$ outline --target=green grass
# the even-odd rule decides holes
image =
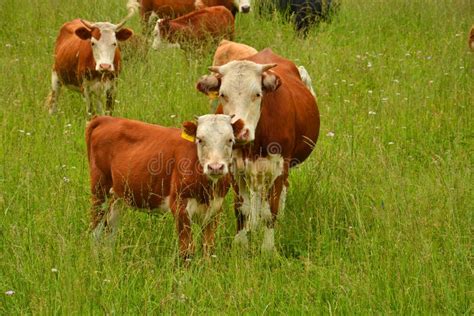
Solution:
[[[291,173],[287,207],[278,222],[276,240],[279,255],[271,259],[258,254],[258,239],[247,253],[233,253],[231,245],[236,226],[229,194],[218,232],[216,258],[211,264],[197,257],[189,269],[181,267],[177,258],[177,242],[172,215],[153,216],[131,211],[124,212],[115,245],[103,248],[93,247],[88,236],[89,182],[84,135],[86,107],[79,94],[64,89],[59,99],[59,114],[50,117],[42,104],[49,88],[54,40],[62,23],[75,17],[116,22],[125,15],[125,1],[102,1],[96,8],[93,1],[23,1],[3,0],[0,5],[0,127],[0,314],[207,314],[370,314],[473,314],[473,282],[472,268],[473,180],[471,171],[473,163],[474,54],[467,48],[467,33],[473,21],[474,7],[471,1],[375,0],[344,0],[332,24],[323,24],[305,40],[295,37],[291,26],[275,15],[272,21],[258,19],[254,14],[236,17],[236,39],[260,49],[268,47],[306,67],[312,76],[321,113],[321,135],[312,157]],[[212,51],[195,56],[168,49],[149,53],[145,59],[126,55],[120,79],[116,115],[169,126],[179,126],[181,122],[208,111],[208,100],[193,88],[212,61]],[[136,16],[129,25],[139,32],[140,22]],[[3,294],[10,289],[16,292],[11,296]]]

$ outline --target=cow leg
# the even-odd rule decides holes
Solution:
[[[112,115],[114,108],[114,104],[116,92],[116,88],[115,83],[112,83],[112,86],[108,89],[106,91],[106,115]]]
[[[92,205],[90,213],[90,224],[89,229],[94,232],[102,230],[97,226],[103,226],[103,220],[105,213],[102,207],[103,203],[107,200],[109,196],[109,192],[112,185],[110,180],[105,177],[102,172],[97,169],[93,168],[90,173],[91,177],[91,183]]]
[[[249,242],[247,235],[247,223],[249,208],[250,208],[248,195],[247,192],[243,192],[244,187],[240,187],[234,180],[233,186],[235,194],[234,203],[234,208],[237,221],[237,233],[234,238],[233,245],[238,246],[247,247]],[[243,180],[239,179],[241,184],[245,185]]]
[[[205,257],[208,258],[213,254],[215,247],[215,233],[217,229],[218,223],[218,216],[216,215],[211,218],[205,225],[203,229],[203,252]]]
[[[57,75],[56,71],[52,71],[51,82],[51,90],[47,97],[46,102],[45,102],[47,107],[50,114],[54,114],[56,111],[57,103],[57,99],[60,91],[61,85],[61,84]]]
[[[180,257],[186,261],[190,261],[192,256],[194,253],[194,246],[192,238],[191,221],[188,213],[186,209],[186,203],[177,199],[171,203],[171,209],[175,218],[178,237],[179,243],[179,253]]]

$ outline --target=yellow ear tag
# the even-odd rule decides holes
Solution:
[[[184,131],[182,131],[181,136],[184,139],[191,142],[195,142],[195,137],[188,134]]]
[[[218,91],[211,91],[206,95],[212,100],[213,100],[217,99],[219,94]]]

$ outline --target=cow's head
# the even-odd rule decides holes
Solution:
[[[275,91],[280,85],[280,78],[274,73],[268,70],[276,66],[276,64],[259,64],[249,61],[232,61],[222,66],[213,66],[208,69],[216,74],[202,77],[197,84],[197,89],[206,94],[214,93],[218,92],[219,102],[222,106],[224,114],[231,115],[235,115],[234,120],[242,120],[244,124],[244,128],[237,136],[237,141],[246,143],[254,140],[256,127],[260,118],[262,99],[265,93]]]
[[[90,40],[94,59],[96,64],[95,69],[96,71],[105,72],[111,72],[115,71],[114,62],[115,53],[117,48],[117,41],[126,41],[133,33],[133,31],[127,28],[122,28],[123,24],[116,25],[108,22],[99,22],[91,24],[83,20],[80,21],[85,25],[78,28],[75,32],[78,37],[84,40]]]
[[[251,8],[250,0],[234,0],[234,4],[237,9],[238,7],[238,11],[244,13],[249,13]]]
[[[204,174],[213,179],[217,179],[222,176],[228,174],[232,158],[232,147],[235,142],[235,135],[239,134],[244,124],[239,119],[231,124],[232,117],[228,115],[218,114],[209,114],[198,117],[196,122],[187,122],[183,123],[184,133],[194,138],[197,146],[197,153],[199,161],[203,169]]]

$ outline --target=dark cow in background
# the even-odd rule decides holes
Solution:
[[[238,120],[231,125],[231,116],[210,114],[199,117],[196,122],[185,122],[183,126],[184,130],[143,123],[138,121],[104,116],[92,119],[86,128],[86,140],[90,173],[92,198],[91,229],[96,237],[100,237],[104,229],[112,231],[117,224],[122,203],[145,210],[151,213],[170,210],[175,218],[179,242],[179,251],[183,259],[187,259],[195,252],[191,232],[191,221],[197,219],[204,231],[203,246],[204,254],[209,256],[214,244],[214,233],[217,227],[217,218],[221,210],[224,198],[230,186],[229,168],[232,162],[231,157],[235,136],[244,125]],[[106,214],[101,205],[108,200],[110,210]]]
[[[244,127],[237,137],[237,144],[234,150],[234,160],[233,183],[236,194],[235,209],[237,220],[237,232],[234,243],[248,244],[247,232],[255,230],[261,221],[265,224],[265,232],[261,250],[274,251],[274,227],[279,210],[284,208],[290,166],[295,166],[306,160],[313,150],[319,135],[319,113],[315,98],[302,80],[299,70],[293,62],[275,54],[270,49],[266,49],[243,60],[232,61],[222,66],[213,66],[209,68],[214,74],[202,77],[197,84],[197,89],[206,94],[219,93],[219,104],[218,112],[231,115],[235,115],[234,119],[242,119]]]
[[[172,20],[168,19],[159,19],[156,23],[153,33],[154,38],[152,48],[157,50],[162,44],[162,40],[175,45],[182,44],[186,46],[192,45],[201,44],[207,40],[218,41],[224,38],[228,39],[232,39],[234,34],[234,18],[230,11],[223,6],[214,6],[196,10],[190,13]]]
[[[138,5],[135,0],[130,0],[127,5],[129,13],[120,23],[114,24],[107,22],[99,22],[93,23],[80,19],[76,19],[66,23],[62,26],[56,42],[51,84],[51,90],[46,101],[50,113],[55,113],[57,101],[61,86],[66,86],[82,93],[88,105],[88,113],[93,114],[97,111],[102,113],[102,97],[105,93],[106,101],[106,113],[111,114],[113,110],[116,85],[115,80],[120,71],[121,61],[121,56],[117,41],[125,41],[133,34],[132,30],[123,27],[127,20],[138,11]]]
[[[473,25],[470,30],[469,36],[468,39],[468,44],[470,49],[474,51],[474,25]]]
[[[337,0],[261,0],[256,3],[257,10],[262,15],[267,15],[274,10],[277,10],[281,12],[286,16],[290,18],[294,18],[295,27],[297,32],[305,36],[311,26],[317,24],[323,20],[327,20],[330,16],[337,8],[339,4]]]

